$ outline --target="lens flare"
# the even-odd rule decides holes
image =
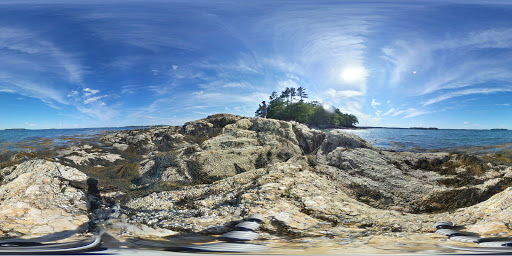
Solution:
[[[342,70],[341,74],[341,78],[346,82],[355,82],[362,81],[366,78],[367,74],[367,70],[364,67],[360,66],[355,66],[353,67],[348,67]]]

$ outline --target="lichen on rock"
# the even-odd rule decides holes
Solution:
[[[221,114],[177,126],[118,131],[103,135],[99,140],[104,144],[88,147],[83,145],[63,149],[55,161],[71,165],[98,179],[104,203],[120,205],[119,214],[111,223],[112,232],[122,235],[144,236],[157,233],[219,235],[235,225],[237,221],[255,213],[264,216],[261,230],[269,236],[307,237],[336,236],[360,236],[406,234],[431,232],[433,223],[441,219],[451,219],[479,230],[487,223],[502,231],[510,225],[509,202],[512,168],[459,154],[395,152],[380,150],[355,135],[338,130],[327,132],[316,130],[295,122]],[[35,216],[62,216],[68,228],[83,225],[92,213],[87,211],[86,187],[76,186],[88,177],[76,169],[55,162],[32,160],[0,170],[2,185],[0,189],[1,220],[10,223],[0,230],[5,234],[40,232],[53,232],[63,228],[49,225],[50,217],[44,217],[41,225]],[[130,183],[131,189],[115,184],[119,180]],[[118,198],[106,196],[106,192],[124,194]],[[101,157],[116,156],[114,161]]]

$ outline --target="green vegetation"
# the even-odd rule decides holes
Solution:
[[[318,102],[305,102],[304,99],[308,98],[305,88],[301,87],[296,89],[287,87],[279,96],[277,92],[274,91],[269,97],[270,101],[268,105],[271,109],[267,114],[267,118],[270,118],[289,121],[296,121],[298,122],[316,126],[335,126],[352,127],[359,122],[358,121],[357,117],[351,114],[347,114],[343,113],[337,108],[332,111],[327,110]],[[259,107],[255,113],[257,117],[261,117],[262,113]],[[297,102],[293,102],[296,97],[300,98]]]

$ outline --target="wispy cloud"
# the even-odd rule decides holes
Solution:
[[[12,63],[18,63],[23,62],[29,64],[36,71],[48,73],[54,73],[68,78],[69,82],[80,82],[85,71],[77,57],[72,54],[65,52],[54,43],[45,39],[43,35],[24,29],[3,26],[5,27],[0,27],[0,52],[3,56],[2,61],[2,70],[13,72],[21,72],[18,65],[12,65]]]
[[[478,49],[505,49],[512,48],[512,29],[494,29],[472,31],[466,34],[464,38],[438,38],[427,41],[423,39],[401,40],[395,42],[394,46],[383,49],[383,58],[393,64],[390,82],[394,84],[407,83],[414,83],[414,77],[421,76],[428,79],[423,85],[418,84],[416,94],[427,94],[446,89],[461,88],[490,81],[512,81],[512,75],[503,67],[512,64],[512,55],[504,53],[498,57],[479,54]],[[418,74],[411,73],[419,69]],[[455,65],[449,64],[454,62],[459,64]]]
[[[0,72],[0,90],[4,92],[14,93],[38,99],[46,103],[51,107],[58,108],[56,103],[63,104],[68,104],[68,103],[60,90],[50,87],[44,84],[36,83],[21,77],[13,76],[11,74]]]
[[[61,108],[60,104],[67,105],[71,103],[65,98],[66,90],[62,90],[62,85],[81,82],[85,70],[78,59],[73,54],[67,53],[56,44],[49,40],[42,34],[33,31],[29,29],[20,28],[20,26],[13,27],[5,26],[0,26],[0,56],[2,56],[0,80],[0,91],[14,93],[38,99],[45,103],[49,106],[57,109]],[[50,77],[58,77],[59,81],[52,80]],[[58,82],[59,86],[54,85]]]
[[[90,96],[98,93],[99,91],[100,90],[95,90],[88,88],[83,89],[84,93],[85,91],[84,95],[85,97],[89,97]]]
[[[110,106],[109,107],[100,105],[99,103],[99,105],[93,107],[89,106],[76,106],[77,110],[81,112],[82,113],[94,118],[94,122],[97,123],[103,123],[103,125],[113,125],[117,126],[120,124],[115,122],[118,121],[119,111],[116,107]]]
[[[84,100],[84,104],[89,104],[93,102],[95,102],[101,99],[102,98],[107,97],[105,96],[98,96],[94,97],[87,98]],[[103,103],[102,105],[104,105]]]
[[[467,10],[480,11],[488,2],[454,0],[413,3],[398,1],[331,2],[303,1],[293,4],[264,0],[255,2],[153,1],[146,3],[136,1],[92,2],[101,4],[78,4],[63,0],[47,0],[51,5],[34,5],[23,19],[3,17],[0,26],[0,92],[18,94],[38,99],[55,108],[65,108],[69,116],[76,114],[96,120],[128,119],[154,123],[169,120],[189,120],[205,114],[228,112],[252,116],[257,105],[273,91],[279,92],[288,87],[305,87],[311,100],[317,100],[358,116],[361,121],[400,120],[438,114],[447,108],[442,103],[472,99],[492,94],[512,92],[512,73],[508,70],[512,63],[512,29],[505,11],[499,20],[489,16],[500,13],[495,5],[479,17],[464,16]],[[459,10],[459,16],[445,15],[448,11]],[[23,10],[23,6],[17,4],[15,9]],[[20,0],[26,3],[36,3],[31,0]],[[493,4],[506,4],[497,0]]]
[[[226,88],[248,88],[249,86],[249,85],[245,83],[235,82],[231,82],[226,84],[225,84],[221,87]]]
[[[397,116],[402,116],[402,118],[409,118],[418,116],[426,114],[431,113],[430,111],[423,110],[415,108],[408,108],[408,109],[396,111],[392,112],[391,115],[396,117]]]
[[[372,99],[371,105],[372,107],[376,107],[380,105],[382,104],[378,102],[374,99]]]
[[[336,99],[343,98],[350,98],[364,96],[365,94],[366,93],[362,91],[348,90],[338,90],[331,88],[325,92],[324,98],[325,97],[331,97]]]
[[[501,92],[512,92],[512,88],[477,88],[473,89],[468,89],[447,93],[443,94],[439,96],[426,101],[421,105],[425,106],[429,105],[454,98],[463,96],[479,94],[491,94]]]

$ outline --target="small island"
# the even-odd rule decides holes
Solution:
[[[295,121],[306,124],[311,127],[317,127],[322,129],[335,128],[355,128],[355,125],[359,122],[357,117],[351,114],[343,113],[339,109],[332,106],[325,107],[324,104],[317,101],[307,102],[304,99],[308,98],[305,88],[301,87],[297,88],[287,88],[279,94],[274,91],[269,97],[270,101],[268,107],[266,117],[269,118],[287,121]],[[259,107],[255,113],[256,117],[263,117],[262,111]],[[294,102],[295,97],[299,98],[298,102]]]

